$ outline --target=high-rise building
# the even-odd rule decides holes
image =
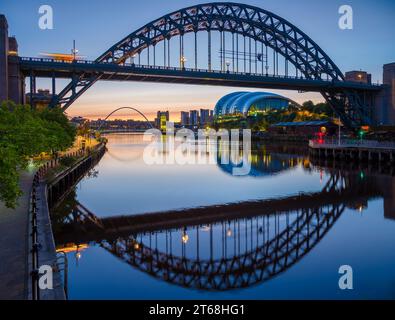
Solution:
[[[181,126],[185,126],[184,127],[189,125],[190,123],[190,121],[189,112],[181,112]]]
[[[200,123],[202,126],[206,125],[210,123],[210,110],[206,109],[201,109],[200,112]]]
[[[380,94],[382,103],[376,112],[382,112],[382,117],[380,123],[388,125],[395,125],[395,62],[384,65],[383,74],[383,83],[387,87]]]
[[[167,122],[169,122],[170,118],[169,113],[169,111],[164,112],[158,111],[157,113],[157,117],[155,122],[156,124],[156,126],[159,130],[164,131],[166,130]]]
[[[191,111],[190,112],[190,125],[193,126],[199,126],[199,112],[197,110],[193,110]]]

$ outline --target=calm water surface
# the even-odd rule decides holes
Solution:
[[[140,134],[109,135],[108,151],[90,174],[86,176],[53,213],[56,244],[69,250],[69,299],[314,299],[395,298],[395,181],[393,177],[371,169],[340,170],[333,166],[316,166],[309,162],[307,150],[299,146],[272,144],[255,146],[252,155],[252,169],[249,176],[239,177],[231,176],[229,166],[213,165],[146,165],[143,160],[144,142]],[[354,290],[340,291],[338,268],[343,265],[351,265],[354,272]],[[156,218],[144,224],[129,221],[119,216],[131,216],[167,211],[165,218]],[[102,225],[78,218],[76,208],[87,208]],[[195,221],[198,216],[207,216],[210,221]],[[172,222],[175,214],[178,218]]]

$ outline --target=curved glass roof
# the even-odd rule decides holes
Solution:
[[[234,92],[227,95],[220,99],[217,103],[214,110],[214,115],[222,115],[238,113],[244,114],[248,113],[249,109],[255,104],[262,100],[269,99],[277,99],[281,101],[291,101],[287,98],[273,93],[265,92]]]

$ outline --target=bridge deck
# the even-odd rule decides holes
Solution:
[[[79,61],[69,62],[58,60],[20,57],[20,66],[23,73],[28,76],[33,72],[35,77],[60,78],[71,78],[76,74],[80,75],[84,74],[87,79],[95,75],[101,75],[100,80],[115,81],[132,81],[159,82],[202,85],[230,86],[252,88],[285,89],[320,92],[324,90],[349,89],[375,91],[380,91],[383,86],[352,82],[340,81],[329,81],[286,76],[276,76],[270,75],[239,72],[230,72],[215,70],[196,69],[169,67],[138,65],[132,64],[119,65],[112,63],[100,63],[93,61]]]

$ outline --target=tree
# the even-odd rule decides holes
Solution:
[[[66,149],[73,145],[75,137],[75,130],[69,123],[67,118],[60,109],[38,111],[27,105],[17,105],[13,102],[7,101],[0,104],[0,201],[4,202],[7,207],[15,207],[18,199],[21,194],[18,184],[20,170],[26,168],[29,159],[38,155],[43,152],[52,153]]]

